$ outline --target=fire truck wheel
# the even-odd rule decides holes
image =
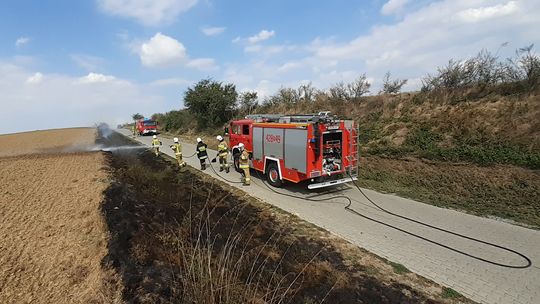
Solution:
[[[243,173],[243,171],[239,166],[240,155],[239,153],[235,153],[233,157],[233,161],[234,167],[236,172],[241,173]]]
[[[280,179],[279,172],[277,164],[272,162],[268,166],[266,174],[267,179],[268,183],[275,187],[281,187],[282,183],[282,180]]]

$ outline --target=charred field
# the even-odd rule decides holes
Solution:
[[[103,260],[103,266],[112,266],[122,279],[124,301],[135,303],[441,303],[469,302],[461,297],[447,299],[442,297],[443,287],[411,273],[395,273],[387,262],[324,231],[216,181],[209,180],[193,169],[180,169],[167,159],[156,157],[147,150],[119,151],[107,154],[112,182],[106,191],[102,212],[111,235],[108,247],[108,254]],[[114,132],[108,138],[98,137],[98,144],[109,146],[134,145],[128,138]]]

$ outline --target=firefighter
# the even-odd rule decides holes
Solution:
[[[227,143],[222,136],[219,135],[215,138],[219,141],[218,148],[218,153],[217,157],[219,158],[220,170],[218,171],[222,172],[224,169],[226,173],[229,173],[229,164],[227,163],[228,149]]]
[[[156,135],[153,135],[151,144],[154,150],[156,156],[160,156],[159,155],[160,150],[159,152],[160,147],[162,144],[162,143],[159,139],[158,140]]]
[[[185,167],[186,165],[182,158],[182,147],[180,143],[179,144],[179,139],[175,137],[173,140],[174,144],[172,145],[170,145],[170,147],[174,152],[177,160],[180,167]]]
[[[245,149],[244,143],[240,143],[238,146],[241,152],[239,163],[239,168],[243,170],[242,180],[243,184],[247,186],[250,185],[250,175],[249,158],[249,154]]]
[[[203,142],[201,138],[197,138],[197,145],[196,149],[197,157],[199,158],[201,167],[201,170],[205,170],[206,168],[206,160],[208,157],[206,149],[207,149],[207,145]]]
[[[132,131],[132,136],[135,138],[137,134],[137,131],[136,126],[137,125],[133,124]]]

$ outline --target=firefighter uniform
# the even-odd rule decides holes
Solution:
[[[242,181],[245,185],[250,185],[250,176],[249,157],[249,153],[245,150],[243,150],[241,155],[240,156],[239,164],[239,168],[243,170],[243,174]]]
[[[135,137],[136,137],[137,133],[137,130],[135,125],[133,125],[132,130],[132,136]]]
[[[151,144],[154,150],[155,155],[159,157],[160,147],[162,144],[162,143],[159,139],[155,138],[154,137],[151,143]]]
[[[176,142],[174,144],[170,146],[171,148],[174,152],[177,160],[180,167],[185,167],[186,165],[187,164],[183,161],[182,154],[182,147],[180,143]]]
[[[222,138],[218,146],[218,153],[220,168],[220,172],[224,170],[228,173],[229,173],[229,164],[227,163],[228,149],[227,142],[223,139]]]
[[[201,168],[201,170],[205,170],[206,168],[206,159],[208,158],[207,151],[207,145],[200,140],[198,138],[198,143],[196,148],[197,154],[198,159],[199,157]]]

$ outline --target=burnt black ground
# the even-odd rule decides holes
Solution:
[[[181,224],[188,216],[197,214],[207,208],[212,211],[208,216],[215,240],[214,249],[220,250],[231,232],[236,233],[242,229],[248,232],[242,238],[240,243],[251,249],[260,247],[269,241],[273,246],[264,254],[264,259],[253,259],[252,263],[263,264],[262,279],[268,281],[274,272],[281,278],[288,274],[284,279],[287,284],[313,259],[287,296],[285,303],[320,303],[323,298],[326,303],[423,303],[434,302],[410,287],[394,282],[380,282],[363,269],[346,266],[341,255],[329,244],[315,238],[299,237],[293,232],[294,228],[278,222],[264,210],[233,194],[216,183],[206,182],[188,169],[179,169],[170,162],[162,158],[156,158],[149,150],[132,150],[108,153],[113,181],[105,193],[105,201],[102,208],[111,237],[108,247],[109,251],[103,263],[114,267],[121,276],[124,287],[123,299],[131,303],[191,303],[185,296],[182,286],[182,264],[171,233],[193,242],[196,236],[183,230]],[[101,132],[110,136],[98,138],[97,143],[106,146],[132,145],[136,143],[117,133]],[[346,277],[346,283],[335,282]]]

